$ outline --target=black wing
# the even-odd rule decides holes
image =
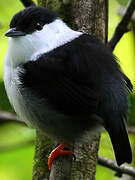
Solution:
[[[104,124],[108,132],[111,139],[115,154],[116,160],[117,160],[117,164],[120,165],[126,162],[131,164],[132,160],[132,154],[127,132],[125,124],[126,123],[129,106],[129,91],[132,91],[133,87],[130,81],[126,75],[122,72],[120,71],[119,77],[118,75],[116,80],[112,77],[110,80],[105,83],[102,89],[100,103],[99,107],[101,115],[101,116],[104,120]]]
[[[78,116],[82,115],[84,116],[90,114],[96,113],[99,101],[100,92],[101,86],[101,68],[98,64],[95,59],[96,51],[95,53],[93,49],[90,53],[90,45],[86,43],[87,41],[86,39],[84,43],[80,42],[74,42],[58,48],[50,53],[45,54],[39,57],[39,59],[35,61],[30,61],[23,65],[24,73],[20,74],[22,84],[25,88],[29,88],[31,90],[37,95],[47,100],[48,104],[52,106],[56,110],[69,115],[74,115],[78,114]]]

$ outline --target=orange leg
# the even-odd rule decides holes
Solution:
[[[73,155],[72,151],[67,150],[63,150],[63,149],[66,145],[66,143],[62,144],[61,144],[50,153],[48,160],[48,166],[50,171],[51,169],[53,160],[62,155]]]

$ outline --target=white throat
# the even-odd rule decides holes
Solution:
[[[6,64],[11,66],[14,67],[19,66],[17,65],[22,64],[30,60],[36,60],[36,56],[39,56],[40,54],[48,52],[60,46],[65,44],[65,43],[69,42],[78,37],[83,33],[75,31],[74,31],[67,26],[61,19],[56,19],[55,21],[49,24],[45,25],[41,31],[35,31],[34,33],[23,36],[17,37],[9,38],[9,45],[7,55],[5,61]]]

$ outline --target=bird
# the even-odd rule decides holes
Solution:
[[[10,23],[10,28],[5,34],[8,38],[8,48],[4,63],[4,82],[6,91],[10,102],[18,116],[22,119],[29,125],[41,131],[46,133],[51,137],[60,141],[61,143],[50,155],[48,163],[50,171],[54,159],[63,154],[72,155],[72,151],[64,149],[68,142],[80,141],[85,138],[85,133],[91,139],[94,133],[103,127],[108,131],[113,147],[118,166],[126,162],[131,164],[132,158],[132,154],[129,140],[126,128],[126,124],[129,108],[129,94],[133,87],[131,82],[121,69],[117,59],[110,49],[107,47],[94,35],[76,31],[69,27],[56,12],[44,7],[35,6],[31,6],[20,11],[13,16]]]

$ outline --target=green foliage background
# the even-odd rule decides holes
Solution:
[[[128,4],[129,0],[117,0],[117,1],[120,5],[125,6]]]
[[[32,177],[32,171],[34,151],[34,145],[35,131],[29,128],[18,123],[10,123],[6,124],[2,123],[0,125],[0,180],[30,180]],[[13,1],[8,0],[4,1],[0,1],[0,110],[4,110],[13,111],[9,103],[4,89],[3,80],[3,62],[6,52],[8,45],[8,41],[4,34],[8,29],[10,21],[13,15],[20,10],[24,8],[22,4],[21,4],[19,0]],[[124,35],[124,36],[118,44],[114,52],[119,59],[120,60],[120,64],[123,70],[132,81],[135,86],[135,38],[132,31],[128,33]],[[109,17],[109,39],[111,36],[116,26],[120,19],[121,18],[116,15],[116,11],[118,7],[118,3],[114,0],[110,0]],[[99,153],[104,156],[114,159],[114,156],[111,143],[107,133],[103,133],[102,135]],[[96,180],[117,180],[118,178],[114,176],[114,172],[106,168],[100,167],[102,166],[97,166],[97,171]],[[135,99],[133,93],[131,97],[132,103],[132,107],[130,115],[130,122],[135,121]],[[133,145],[135,144],[133,136],[130,136],[131,144]],[[126,4],[126,0],[124,1]]]

